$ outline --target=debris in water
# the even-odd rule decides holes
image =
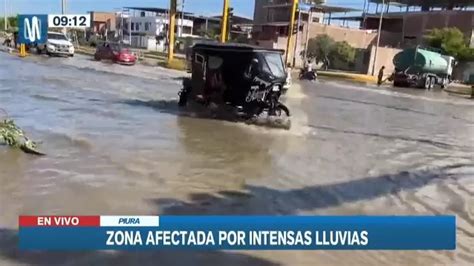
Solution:
[[[45,155],[37,150],[37,143],[31,140],[25,135],[23,130],[16,125],[13,120],[7,118],[7,119],[0,120],[0,145],[7,145],[16,148],[20,149],[26,153],[38,155]]]

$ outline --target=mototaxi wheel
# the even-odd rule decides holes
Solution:
[[[283,104],[282,103],[278,103],[275,107],[275,108],[269,110],[268,113],[271,116],[281,117],[283,111],[288,118],[290,116],[290,112],[288,108]]]
[[[184,88],[178,93],[179,97],[178,105],[181,107],[183,107],[187,105],[188,91],[187,92],[186,88]]]
[[[275,109],[279,110],[280,115],[281,117],[281,111],[285,112],[286,116],[288,117],[290,116],[290,112],[288,108],[289,107],[287,107],[283,104],[282,103],[278,103],[277,108]]]
[[[183,107],[187,105],[187,102],[189,94],[192,88],[192,81],[188,78],[183,78],[182,83],[183,89],[180,89],[182,90],[178,92],[179,98],[178,105],[181,107]]]

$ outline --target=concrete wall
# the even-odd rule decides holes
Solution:
[[[168,25],[168,19],[164,17],[155,16],[153,17],[131,17],[131,21],[133,24],[132,33],[139,33],[154,36],[160,35],[165,29],[165,25]],[[183,22],[184,32],[189,34],[192,30],[193,25],[193,21],[184,18]],[[176,33],[179,37],[181,29],[181,19],[177,17],[176,22],[176,27],[177,29]],[[147,22],[148,24],[148,28],[144,27]],[[136,29],[138,24],[138,30]]]
[[[321,23],[310,23],[308,39],[317,37],[318,35],[327,34],[336,41],[346,41],[354,48],[359,49],[354,71],[363,73],[367,73],[368,69],[370,50],[369,48],[376,44],[377,34],[375,31],[367,30],[352,29],[343,27],[320,24]],[[263,39],[255,39],[252,43],[264,47],[282,49],[286,49],[287,37],[279,35],[267,30],[265,34],[257,35]],[[296,55],[295,62],[297,67],[301,67],[303,64],[300,54],[304,51],[307,29],[308,31],[307,23],[302,23],[298,36]],[[382,31],[380,41],[381,39],[380,46],[383,47],[389,43],[397,41],[401,39],[401,35],[394,33]],[[385,57],[385,48],[379,55]],[[390,52],[388,61],[391,62],[392,58]],[[368,50],[367,54],[363,53],[367,48]],[[291,55],[294,53],[291,50]]]
[[[435,28],[456,27],[462,31],[469,40],[473,38],[472,34],[474,25],[474,11],[433,11],[429,12],[415,13],[412,14],[408,13],[404,15],[405,19],[404,36],[412,36],[416,37],[419,43],[422,43],[424,35],[430,30]]]
[[[343,27],[328,25],[317,23],[310,23],[310,31],[309,38],[313,38],[319,35],[326,34],[328,35],[336,41],[345,41],[355,48],[362,49],[367,49],[372,45],[376,44],[377,36],[377,31],[371,30],[367,30],[355,29]],[[401,34],[384,31],[382,31],[380,39],[380,46],[393,46],[398,47],[392,43],[399,44],[401,40]]]
[[[376,38],[376,32],[363,30],[346,28],[342,27],[321,24],[319,23],[312,23],[309,28],[310,32],[309,34],[309,38],[313,38],[319,35],[327,34],[332,38],[337,41],[346,41],[352,46],[356,48],[367,48],[372,41]]]
[[[394,66],[392,61],[394,56],[401,51],[401,49],[385,47],[379,47],[378,49],[377,56],[375,64],[375,70],[374,75],[377,75],[381,67],[385,65],[385,69],[384,73],[387,75],[394,72]],[[369,62],[362,62],[367,64],[357,66],[361,71],[361,72],[365,74],[372,75],[372,69],[374,64],[375,50],[375,46],[371,46],[370,53]]]
[[[425,35],[431,30],[436,28],[455,27],[461,30],[470,42],[472,47],[474,47],[473,29],[474,27],[474,11],[470,10],[466,11],[455,10],[449,11],[446,10],[442,11],[418,12],[406,12],[388,13],[383,20],[382,30],[388,32],[399,33],[399,39],[387,40],[387,45],[395,47],[399,46],[404,47],[423,44]],[[377,29],[379,20],[377,17],[367,18],[366,27],[369,29]]]
[[[466,82],[472,81],[471,76],[474,78],[474,62],[463,62],[465,63],[460,63],[454,68],[453,73],[453,79],[458,80]]]
[[[108,26],[107,31],[115,31],[116,29],[116,15],[115,13],[105,12],[91,12],[91,19],[92,23],[91,24],[93,33],[94,32],[100,32],[105,31],[106,27],[107,24]]]

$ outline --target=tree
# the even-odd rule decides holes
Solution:
[[[308,41],[307,52],[307,57],[310,59],[314,59],[318,62],[323,62],[328,61],[331,52],[335,43],[334,39],[333,39],[329,36],[325,34],[324,35],[320,35],[314,38],[312,38]]]
[[[354,63],[356,54],[356,49],[351,46],[350,45],[350,44],[345,41],[341,42],[336,42],[334,46],[333,45],[332,50],[330,53],[330,57],[333,62],[337,61],[341,63],[346,65],[350,65]]]
[[[454,28],[449,28],[435,29],[431,30],[425,37],[429,46],[440,49],[445,53],[454,57],[460,60],[474,60],[474,49],[468,47],[468,43],[463,33],[457,28],[453,27]]]
[[[10,16],[12,17],[7,17],[8,28],[16,28],[17,26],[17,17],[15,16]],[[4,17],[0,17],[0,31],[3,31],[4,29]]]
[[[315,59],[318,63],[323,61],[325,69],[330,65],[333,67],[342,65],[349,66],[354,63],[356,54],[356,49],[351,46],[345,41],[341,42],[337,42],[328,35],[324,34],[311,39],[308,41],[307,54],[308,59]]]

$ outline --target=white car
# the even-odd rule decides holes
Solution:
[[[45,44],[38,45],[37,48],[38,53],[46,53],[49,55],[60,55],[73,57],[75,51],[73,45],[69,39],[65,34],[56,32],[48,32],[47,41]]]

